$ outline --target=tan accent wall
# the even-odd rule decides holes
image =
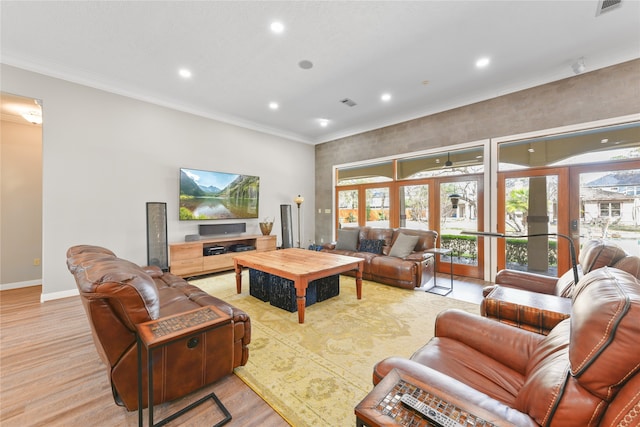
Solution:
[[[558,81],[398,124],[320,144],[315,147],[316,185],[316,207],[322,212],[315,214],[316,242],[333,240],[332,231],[333,220],[332,179],[332,169],[334,165],[373,159],[492,138],[500,137],[640,113],[640,59],[638,59]]]

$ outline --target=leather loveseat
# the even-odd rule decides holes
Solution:
[[[456,310],[445,310],[436,319],[435,336],[409,358],[391,357],[380,362],[374,367],[373,380],[375,385],[395,368],[426,384],[432,394],[445,395],[463,411],[478,407],[492,415],[490,421],[498,425],[533,426],[640,426],[640,353],[637,346],[640,341],[640,282],[632,275],[619,269],[604,267],[585,275],[575,287],[571,317],[558,324],[547,336],[517,328],[483,317]]]
[[[118,258],[109,249],[88,245],[79,245],[67,249],[67,266],[74,277],[90,324],[96,348],[108,371],[108,376],[116,403],[132,411],[138,409],[136,324],[180,314],[207,306],[214,306],[232,319],[222,327],[197,335],[178,340],[154,354],[154,404],[173,400],[214,382],[233,372],[233,368],[246,364],[249,354],[248,345],[251,339],[250,319],[246,313],[188,283],[183,279],[154,267],[142,267],[123,259]],[[143,350],[143,400],[147,402],[146,350]]]
[[[360,258],[364,259],[363,279],[408,289],[413,289],[427,284],[433,276],[434,261],[433,256],[425,251],[436,247],[438,233],[430,230],[419,230],[400,228],[377,228],[364,226],[338,230],[338,241],[334,243],[327,243],[323,245],[321,251]],[[412,236],[417,237],[417,241],[404,257],[393,256],[392,248],[399,240],[403,241],[406,236]],[[349,248],[340,248],[341,232],[357,232],[357,238],[353,246]],[[369,252],[370,249],[364,250],[363,245],[376,242],[380,244],[377,251]]]
[[[601,239],[588,240],[583,246],[578,257],[578,272],[579,278],[596,269],[607,266],[625,270],[640,279],[640,258],[630,255],[622,248],[612,241]],[[546,294],[570,298],[573,294],[574,282],[573,270],[571,269],[558,278],[535,273],[508,269],[503,269],[496,274],[495,285],[506,286]],[[485,296],[492,290],[492,286],[488,286],[482,291]]]

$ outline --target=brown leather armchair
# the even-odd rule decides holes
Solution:
[[[586,242],[581,249],[578,261],[579,278],[596,269],[606,266],[618,268],[628,272],[640,279],[640,257],[628,255],[621,247],[610,241],[599,239],[595,239]],[[503,269],[496,274],[495,285],[506,286],[541,293],[571,298],[573,293],[574,283],[573,270],[569,270],[559,278],[528,272],[508,269]],[[493,285],[483,288],[483,295],[487,296],[493,289]]]
[[[118,258],[109,250],[98,246],[78,245],[67,250],[67,266],[74,277],[90,324],[95,345],[102,360],[108,368],[108,374],[115,402],[131,411],[138,409],[136,324],[183,313],[207,306],[215,306],[231,318],[231,324],[196,335],[198,345],[194,346],[192,336],[178,340],[154,354],[154,405],[184,396],[233,372],[233,368],[246,364],[249,352],[248,348],[251,338],[250,319],[246,313],[217,298],[211,296],[177,276],[164,272],[156,267],[142,267],[123,259]],[[147,402],[146,350],[143,350],[143,401]]]
[[[466,404],[488,411],[493,417],[490,421],[500,425],[533,426],[640,426],[640,353],[637,346],[640,341],[640,282],[632,275],[618,269],[605,267],[585,275],[574,289],[574,301],[571,317],[558,324],[547,336],[516,328],[476,315],[457,310],[443,311],[437,319],[434,338],[408,358],[392,357],[379,362],[373,369],[373,383],[377,383],[395,368],[428,385],[432,394],[442,393],[453,397],[464,412]]]

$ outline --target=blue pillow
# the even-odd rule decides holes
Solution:
[[[381,239],[364,239],[360,241],[359,252],[367,252],[377,254],[382,254],[382,251],[385,241]]]

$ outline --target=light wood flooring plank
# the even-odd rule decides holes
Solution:
[[[39,303],[41,287],[31,287],[0,292],[0,425],[4,427],[49,426],[137,426],[137,412],[130,412],[114,403],[105,367],[96,352],[87,319],[79,296]],[[229,376],[183,399],[156,407],[154,413],[157,420],[211,392],[215,392],[234,417],[228,426],[267,426],[280,427],[289,425],[234,374]],[[192,426],[213,425],[222,418],[212,402],[207,402],[169,425]]]

